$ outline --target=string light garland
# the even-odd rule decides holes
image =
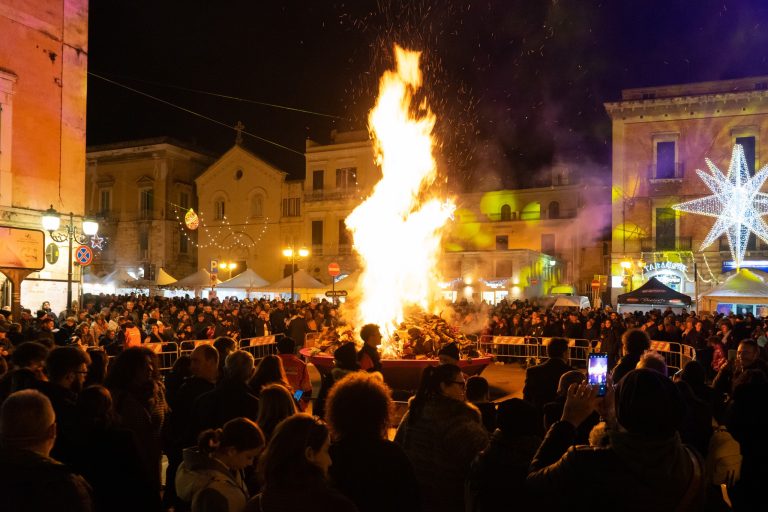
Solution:
[[[216,221],[219,225],[206,225],[203,211],[199,212],[196,216],[198,220],[197,231],[205,237],[204,241],[195,241],[191,235],[192,231],[187,225],[187,216],[190,210],[170,202],[168,203],[174,210],[174,214],[180,228],[180,232],[193,247],[200,248],[215,248],[222,251],[229,251],[235,248],[250,248],[259,243],[262,239],[270,223],[270,218],[265,216],[261,229],[256,237],[242,230],[235,230],[232,226],[258,227],[258,224],[249,223],[247,217],[244,223],[236,224],[230,223],[226,216]]]
[[[697,169],[696,172],[708,188],[712,191],[712,195],[671,206],[675,210],[713,217],[717,219],[701,246],[701,251],[719,239],[725,233],[737,270],[743,261],[750,233],[753,233],[768,244],[768,225],[762,220],[762,216],[768,213],[768,195],[759,191],[768,177],[768,164],[750,176],[742,145],[736,144],[733,149],[727,176],[723,174],[709,159],[705,160],[710,172]]]

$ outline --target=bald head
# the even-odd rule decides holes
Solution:
[[[33,450],[46,456],[49,454],[56,436],[55,419],[55,414],[48,398],[37,390],[23,390],[11,394],[3,403],[0,413],[0,443],[4,447]]]

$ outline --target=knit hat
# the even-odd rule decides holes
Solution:
[[[685,411],[685,405],[678,390],[670,379],[653,370],[645,369],[631,370],[620,382],[616,394],[616,413],[618,421],[628,432],[653,437],[667,437],[673,434],[681,424]]]
[[[337,367],[349,370],[355,370],[359,369],[356,356],[357,351],[354,342],[346,342],[334,351],[334,357]]]
[[[448,343],[441,348],[438,353],[438,357],[444,355],[458,361],[460,357],[459,349],[456,343]]]

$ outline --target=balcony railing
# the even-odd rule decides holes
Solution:
[[[304,198],[305,202],[309,202],[344,199],[356,197],[360,196],[360,189],[356,188],[338,188],[336,189],[324,189],[305,192]]]
[[[663,238],[645,238],[640,240],[642,252],[652,252],[669,250],[686,251],[692,250],[692,237]]]
[[[684,176],[684,167],[683,162],[676,162],[671,168],[669,165],[661,166],[654,164],[648,166],[648,175],[649,179],[654,181],[673,180],[681,180]]]
[[[523,220],[548,220],[571,219],[576,218],[578,214],[578,210],[576,209],[560,210],[557,215],[552,217],[548,216],[548,211],[544,208],[538,218],[532,218],[533,214],[529,212],[513,212],[507,217],[503,217],[501,213],[490,213],[486,214],[489,220],[495,222],[509,222]]]

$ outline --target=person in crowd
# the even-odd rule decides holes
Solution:
[[[93,498],[97,511],[131,512],[140,510],[150,512],[160,510],[160,496],[152,490],[152,483],[150,477],[146,472],[140,456],[140,448],[133,432],[119,426],[111,395],[105,387],[96,385],[84,389],[78,396],[76,407],[76,427],[74,439],[75,456],[69,463],[72,469],[86,478],[93,490]]]
[[[176,502],[175,479],[175,473],[182,460],[182,449],[194,445],[196,439],[194,426],[195,422],[194,411],[194,404],[197,398],[214,389],[218,374],[218,351],[210,344],[201,344],[193,350],[189,358],[191,375],[185,379],[173,397],[169,394],[169,402],[171,409],[163,434],[163,443],[168,462],[166,473],[166,486],[162,501],[167,507],[181,505]]]
[[[565,338],[578,339],[582,339],[584,336],[584,328],[579,318],[579,314],[576,310],[571,310],[568,314],[567,321],[565,325],[564,334]]]
[[[227,356],[224,375],[217,383],[216,388],[203,394],[196,399],[193,407],[196,427],[196,433],[212,428],[219,428],[228,421],[235,418],[242,417],[255,421],[257,420],[259,407],[259,399],[252,392],[248,384],[254,373],[254,357],[247,351],[236,351]]]
[[[604,320],[604,324],[600,331],[600,351],[608,354],[608,364],[610,368],[615,365],[619,358],[620,346],[620,338],[615,327],[612,319],[608,318]]]
[[[192,375],[191,366],[191,356],[182,353],[174,362],[169,372],[166,374],[164,379],[166,398],[169,404],[173,406],[178,392],[186,379]]]
[[[0,409],[0,510],[19,512],[32,512],[52,510],[66,512],[90,512],[94,510],[90,486],[82,477],[72,472],[69,467],[51,458],[50,453],[56,438],[56,417],[52,406],[47,397],[38,391],[28,389],[12,393],[3,403]]]
[[[109,324],[107,318],[104,314],[98,314],[95,320],[90,325],[92,334],[97,342],[104,336],[109,328]]]
[[[285,307],[285,303],[282,301],[278,301],[276,307],[269,312],[269,321],[273,334],[286,334],[286,321],[288,318],[288,312]],[[304,338],[300,338],[297,342],[302,343]],[[295,340],[297,339],[290,336]]]
[[[538,412],[534,406],[523,400],[514,397],[499,404],[497,417],[498,427],[491,436],[489,446],[478,455],[472,464],[467,483],[467,510],[472,512],[497,511],[509,507],[512,495],[515,508],[521,510],[535,510],[538,504],[530,495],[525,486],[529,466],[542,440],[541,426]]]
[[[737,346],[731,322],[727,319],[723,319],[720,324],[719,327],[718,337],[720,338],[720,341],[727,355],[727,350],[736,350]]]
[[[604,399],[597,399],[597,388],[584,383],[570,386],[561,420],[552,425],[533,459],[527,479],[527,487],[536,497],[538,506],[542,508],[566,507],[574,503],[588,503],[590,507],[599,509],[613,507],[620,503],[623,510],[698,510],[703,487],[702,460],[695,451],[684,447],[677,432],[683,418],[684,402],[672,381],[655,370],[635,369],[626,374],[619,383],[614,399],[612,385]],[[602,406],[603,416],[607,418],[607,446],[571,448],[576,428],[599,407]]]
[[[246,418],[235,418],[225,423],[222,428],[206,430],[199,435],[197,447],[184,449],[184,459],[177,472],[176,479],[176,488],[180,498],[191,505],[191,512],[242,512],[250,496],[243,477],[243,470],[251,465],[264,448],[266,439],[257,424]]]
[[[68,463],[72,461],[75,456],[72,445],[74,436],[76,432],[75,419],[75,408],[78,395],[83,388],[83,384],[88,371],[88,366],[91,361],[87,353],[76,346],[56,347],[49,352],[45,363],[49,381],[36,381],[35,387],[49,398],[57,418],[57,438],[51,453],[55,459]]]
[[[628,329],[623,335],[621,339],[624,354],[612,371],[612,379],[614,383],[618,383],[625,375],[635,368],[644,352],[650,348],[650,340],[646,331],[639,329]]]
[[[320,419],[304,414],[296,414],[281,422],[276,429],[270,442],[258,461],[258,472],[263,485],[261,493],[251,498],[246,507],[245,512],[292,512],[302,510],[310,510],[314,512],[358,512],[357,508],[351,500],[329,486],[328,474],[332,461],[329,453],[330,443],[329,429]]]
[[[354,342],[348,342],[343,344],[334,351],[334,367],[331,372],[333,377],[334,382],[339,380],[351,372],[356,372],[361,370],[360,366],[357,360],[356,353],[356,348]]]
[[[715,397],[713,389],[706,384],[706,370],[703,364],[695,359],[687,362],[676,377],[685,382],[690,386],[691,390],[698,399],[709,405],[711,411],[714,411],[714,401]]]
[[[91,360],[83,386],[84,388],[93,385],[103,385],[106,377],[109,360],[105,351],[101,350],[89,350],[88,354]]]
[[[215,339],[213,345],[219,353],[219,379],[223,378],[226,370],[225,367],[226,358],[237,350],[237,343],[230,337],[223,336]]]
[[[48,353],[48,348],[40,343],[30,341],[22,343],[18,345],[11,356],[10,360],[12,367],[0,380],[0,404],[12,393],[25,389],[33,388],[37,382],[47,380],[45,373],[45,363]]]
[[[295,401],[289,389],[282,385],[277,383],[266,384],[261,390],[258,416],[256,421],[262,430],[267,440],[270,440],[275,429],[280,422],[286,418],[296,414],[298,411]]]
[[[262,358],[249,384],[253,394],[258,397],[264,385],[275,383],[279,384],[289,389],[293,392],[288,381],[284,370],[282,366],[281,358],[275,355],[270,354]]]
[[[475,375],[468,378],[466,382],[466,400],[477,407],[481,411],[482,422],[487,431],[491,434],[496,428],[496,415],[497,413],[496,404],[490,401],[490,393],[488,381],[483,376]]]
[[[53,330],[54,328],[54,321],[53,317],[44,314],[39,320],[39,330],[34,335],[34,339],[29,341],[36,341],[42,343],[51,348],[55,345],[55,338]]]
[[[306,363],[295,355],[295,344],[294,340],[286,336],[277,340],[278,357],[280,358],[287,379],[291,389],[303,392],[302,395],[298,401],[298,405],[302,411],[305,410],[312,396],[312,387]]]
[[[302,310],[293,306],[291,310],[291,314],[287,322],[287,327],[285,331],[285,334],[295,340],[302,344],[306,337],[306,336],[310,331],[307,321]]]
[[[648,350],[644,352],[636,366],[637,369],[647,368],[658,372],[668,378],[668,369],[666,361],[662,355],[657,352]]]
[[[161,443],[161,433],[168,409],[165,397],[165,390],[160,378],[156,356],[151,350],[143,347],[133,347],[126,349],[117,356],[107,376],[105,383],[113,397],[115,410],[121,420],[120,425],[132,431],[136,437],[139,444],[142,461],[154,492],[160,493]]]
[[[557,388],[561,375],[572,369],[569,363],[569,355],[568,340],[561,338],[552,338],[547,346],[547,352],[549,359],[544,363],[526,369],[525,383],[523,390],[523,398],[534,405],[537,409],[542,410],[544,405],[554,400],[557,394]]]
[[[381,372],[382,367],[380,355],[377,348],[381,344],[382,338],[379,326],[375,324],[366,324],[360,330],[360,336],[363,341],[363,345],[357,356],[358,361],[362,370],[373,372]]]
[[[88,322],[81,322],[76,328],[73,336],[77,339],[79,344],[84,348],[97,346],[97,339],[91,331],[90,326]]]
[[[76,335],[77,323],[77,318],[73,316],[67,316],[54,334],[54,340],[56,345],[60,346],[64,346],[73,342],[72,338]]]
[[[585,323],[583,334],[582,333],[583,338],[591,341],[598,340],[600,336],[600,332],[598,328],[594,317],[588,317]]]
[[[377,375],[364,372],[357,372],[344,377],[331,389],[326,404],[326,416],[332,435],[330,454],[333,461],[330,471],[331,480],[336,488],[352,500],[361,512],[412,511],[421,510],[418,487],[413,468],[403,449],[397,444],[387,439],[387,433],[390,426],[390,415],[393,407],[390,389]],[[379,492],[381,488],[388,489],[385,493]]]
[[[460,352],[457,344],[452,342],[453,343],[448,343],[442,346],[438,352],[438,359],[441,364],[446,364],[458,366],[460,359]]]
[[[123,350],[135,347],[141,347],[143,338],[140,329],[130,320],[126,320],[122,327],[124,337]]]
[[[745,369],[735,379],[732,395],[728,405],[725,423],[729,432],[740,445],[743,458],[740,478],[732,490],[734,510],[760,510],[764,508],[765,496],[765,483],[768,478],[768,445],[765,441],[765,433],[768,428],[768,378],[761,369]]]
[[[150,318],[150,331],[148,335],[144,338],[144,343],[162,343],[165,341],[162,335],[162,324],[156,320]]]
[[[575,370],[571,370],[561,375],[558,385],[557,396],[554,401],[548,403],[543,407],[544,429],[547,430],[561,418],[565,404],[569,387],[573,384],[578,385],[586,380],[586,376],[581,371]],[[574,438],[576,444],[588,444],[590,432],[600,422],[600,417],[598,413],[594,412],[578,426]],[[543,431],[538,433],[543,436]]]
[[[768,375],[768,364],[763,360],[759,358],[760,354],[760,349],[756,342],[750,338],[746,338],[739,342],[735,360],[727,362],[719,371],[712,384],[714,391],[723,395],[730,395],[733,391],[734,384],[742,372],[748,370],[758,370]]]
[[[402,446],[413,465],[425,510],[464,511],[464,496],[463,489],[472,459],[487,445],[488,435],[481,422],[481,416],[478,409],[464,400],[465,382],[459,367],[453,365],[427,366],[423,371],[416,395],[409,402],[409,406],[398,427],[394,441]]]

